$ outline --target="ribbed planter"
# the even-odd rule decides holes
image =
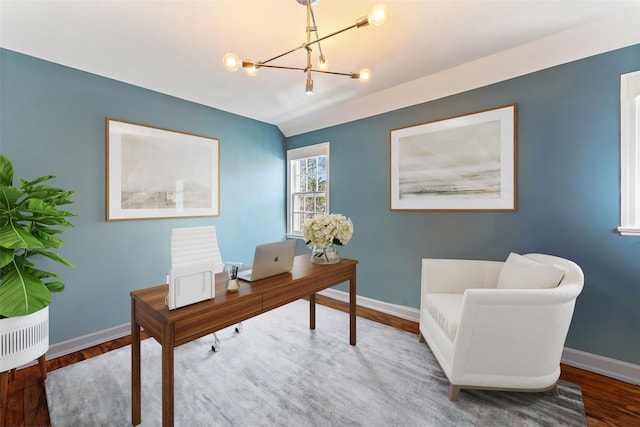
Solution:
[[[49,347],[49,306],[29,315],[0,319],[0,372],[8,371],[34,360],[45,354]]]
[[[0,319],[0,420],[4,419],[7,406],[7,395],[9,375],[9,371],[34,360],[38,359],[42,378],[46,380],[46,373],[45,354],[49,347],[49,306],[29,315]]]

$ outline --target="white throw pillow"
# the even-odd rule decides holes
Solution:
[[[563,270],[555,265],[538,263],[518,254],[512,253],[511,252],[501,270],[498,281],[497,288],[502,289],[543,289],[556,287],[560,282],[564,274]]]

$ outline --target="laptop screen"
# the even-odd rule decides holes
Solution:
[[[247,276],[246,272],[239,273],[238,278],[251,281],[258,280],[280,274],[290,272],[292,268],[295,256],[297,243],[297,239],[290,239],[281,241],[257,245],[255,249],[253,263],[251,269],[250,276]]]

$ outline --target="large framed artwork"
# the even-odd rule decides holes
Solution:
[[[218,216],[220,211],[219,194],[219,139],[212,138],[158,128],[107,118],[106,125],[107,149],[107,221],[161,218]]]
[[[390,210],[459,211],[513,211],[517,210],[516,195],[516,104],[505,106],[417,125],[390,130]]]

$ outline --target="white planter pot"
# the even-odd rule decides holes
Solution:
[[[4,372],[18,367],[34,360],[45,354],[49,347],[49,306],[29,315],[0,319],[0,372]]]

